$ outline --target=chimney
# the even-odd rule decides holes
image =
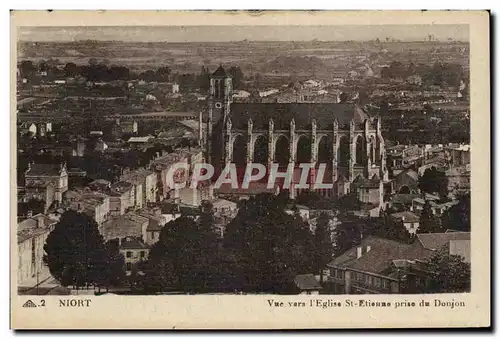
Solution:
[[[40,215],[37,219],[37,226],[38,228],[42,228],[44,225],[43,221],[43,217],[41,216]]]
[[[33,215],[32,210],[28,210],[27,213],[27,218],[31,218]]]
[[[359,246],[357,248],[357,259],[359,259],[362,255],[362,248],[363,247]]]
[[[369,245],[367,245],[366,249],[366,253],[367,253],[371,250],[371,246]]]
[[[405,216],[402,216],[401,219],[404,223],[405,220]]]

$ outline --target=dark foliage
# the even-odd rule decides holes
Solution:
[[[442,219],[442,225],[443,229],[450,229],[459,231],[470,232],[471,228],[470,215],[470,210],[471,204],[470,195],[465,195],[459,199],[458,203],[450,208],[443,214]]]
[[[116,255],[116,251],[108,253],[95,221],[87,215],[72,211],[67,211],[61,217],[60,221],[55,225],[55,229],[49,234],[44,248],[45,252],[44,261],[48,266],[51,274],[64,286],[87,286],[90,284],[96,284],[109,283],[123,274],[116,269],[119,261]]]
[[[428,169],[424,173],[424,175],[419,178],[419,188],[422,192],[431,193],[438,193],[441,198],[445,198],[448,194],[448,179],[443,171],[440,171],[433,167]]]
[[[241,206],[237,216],[227,227],[225,238],[225,245],[228,257],[231,261],[228,266],[233,275],[229,283],[232,289],[249,292],[287,293],[290,282],[298,274],[310,273],[314,270],[313,237],[306,223],[298,216],[289,215],[284,211],[285,207],[275,196],[263,194],[251,199]]]

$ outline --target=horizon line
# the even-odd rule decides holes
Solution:
[[[359,40],[355,40],[351,39],[347,40],[320,40],[316,39],[306,40],[250,40],[246,39],[240,40],[224,40],[202,41],[179,41],[157,40],[134,41],[120,40],[114,39],[110,40],[90,39],[57,40],[22,40],[20,39],[16,42],[27,43],[60,43],[83,42],[87,41],[106,42],[142,43],[226,43],[249,42],[317,42],[321,43],[330,42],[375,42],[377,39]],[[421,42],[434,43],[453,42],[468,43],[471,41],[465,40],[461,40],[450,38],[440,39],[432,41],[424,40],[411,40],[397,39],[394,41],[385,41],[381,39],[379,43],[402,43]]]

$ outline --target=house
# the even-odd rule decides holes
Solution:
[[[51,276],[47,266],[43,263],[44,249],[44,245],[49,234],[53,229],[57,221],[52,219],[42,214],[38,214],[19,222],[17,232],[17,253],[18,257],[17,276],[18,287],[22,288],[34,286],[40,282]]]
[[[290,204],[285,208],[285,213],[292,215],[298,214],[304,221],[309,221],[310,219],[310,210],[307,206],[296,204]]]
[[[151,210],[143,210],[138,213],[144,217],[149,219],[149,223],[146,232],[146,236],[144,240],[146,244],[151,245],[155,243],[159,240],[160,233],[163,228],[167,222],[167,218],[161,214],[161,208],[156,208]]]
[[[139,215],[133,212],[129,212],[129,213],[122,215],[117,216],[104,222],[99,228],[100,233],[102,234],[105,240],[117,239],[122,239],[128,237],[137,237],[143,239],[146,237],[146,233],[149,223],[149,219],[145,217]]]
[[[110,214],[110,197],[105,194],[98,192],[94,192],[90,191],[79,194],[73,194],[74,192],[68,190],[66,197],[70,209],[81,212],[86,214],[95,220],[98,225],[102,224],[109,218]]]
[[[405,210],[412,209],[416,211],[419,210],[415,207],[414,203],[415,199],[421,198],[421,194],[401,194],[397,193],[392,196],[389,205],[393,208],[397,210]]]
[[[212,208],[214,215],[218,216],[235,217],[238,211],[237,204],[231,201],[223,199],[217,199],[213,201],[212,202]]]
[[[154,137],[149,135],[148,136],[140,137],[131,137],[127,142],[130,144],[142,144],[149,143],[152,139],[153,141]]]
[[[135,206],[135,189],[134,185],[127,182],[121,181],[110,186],[109,193],[107,193],[110,197],[110,211],[111,215],[122,215],[130,209]]]
[[[403,194],[414,194],[419,193],[419,189],[418,184],[419,177],[417,172],[411,169],[406,169],[401,172],[395,176],[395,180],[393,182],[393,187],[394,191]]]
[[[469,192],[471,185],[470,186],[471,175],[470,164],[466,165],[448,168],[445,172],[445,174],[448,180],[448,191],[456,193],[465,192]]]
[[[121,255],[122,254],[124,258],[126,275],[131,275],[134,270],[137,270],[138,273],[141,273],[141,263],[144,263],[148,258],[150,249],[148,245],[144,243],[141,238],[131,237],[126,237],[120,241],[119,250]]]
[[[161,215],[165,218],[167,224],[168,223],[180,217],[181,215],[181,209],[179,203],[178,203],[174,201],[164,201],[160,206]]]
[[[429,204],[433,215],[440,216],[447,210],[458,203],[458,200],[454,200],[441,203],[437,200],[432,200],[419,197],[413,199],[412,204],[412,209],[415,211],[421,211],[426,202]]]
[[[451,146],[445,147],[446,152],[448,153],[450,158],[452,168],[453,167],[455,167],[462,166],[470,164],[470,145],[460,145],[456,146]]]
[[[294,281],[294,289],[300,293],[297,294],[306,295],[318,295],[322,289],[322,287],[316,278],[313,274],[303,274],[295,276]]]
[[[430,278],[429,269],[426,264],[426,260],[439,251],[443,249],[450,255],[460,255],[465,262],[470,262],[470,232],[447,232],[445,233],[435,233],[417,234],[417,240],[410,244],[402,243],[392,240],[370,236],[362,240],[360,244],[352,248],[334,259],[327,265],[328,271],[327,283],[332,291],[336,294],[378,294],[425,293],[430,291]]]
[[[80,137],[73,141],[74,147],[72,147],[72,156],[77,157],[83,157],[85,153],[86,146],[85,141],[88,139],[80,138]]]
[[[54,191],[54,196],[53,200],[62,201],[62,194],[68,190],[68,175],[65,163],[59,164],[38,164],[30,163],[27,170],[25,172],[25,186],[27,186],[32,182],[43,182],[52,183]]]
[[[410,211],[404,211],[400,212],[394,213],[390,215],[394,222],[398,223],[402,223],[403,225],[410,234],[416,234],[417,231],[419,227],[420,217],[414,213]]]
[[[33,199],[38,200],[44,201],[44,214],[51,207],[55,197],[54,183],[43,180],[31,180],[26,182],[25,181],[24,194],[24,201],[26,202]]]
[[[464,261],[469,263],[471,262],[470,245],[470,232],[447,232],[443,233],[427,233],[417,234],[417,241],[421,244],[423,248],[433,251],[438,251],[443,248],[447,249],[450,255],[457,255],[461,256]]]
[[[104,191],[108,191],[111,187],[111,182],[107,180],[101,179],[97,179],[93,181],[88,185],[90,189],[97,191],[103,192]]]
[[[362,176],[358,176],[352,183],[351,191],[355,194],[360,202],[365,203],[377,205],[381,204],[383,200],[383,193],[382,182],[375,174],[371,179],[363,178]]]
[[[134,135],[138,133],[138,125],[137,121],[133,120],[135,121],[124,121],[119,124],[121,131],[121,133],[126,134],[134,134]]]
[[[404,293],[407,287],[404,283],[404,277],[398,274],[394,274],[393,261],[398,260],[396,263],[419,260],[423,260],[432,255],[433,251],[425,248],[418,242],[410,244],[402,243],[392,240],[370,236],[362,240],[359,245],[352,248],[334,259],[328,265],[327,283],[333,294],[381,294]]]
[[[142,206],[146,206],[148,203],[152,203],[157,201],[157,174],[153,171],[142,168],[132,171],[124,173],[120,178],[121,182],[122,181],[128,182],[136,186],[136,204],[138,208],[142,208]]]

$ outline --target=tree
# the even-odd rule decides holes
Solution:
[[[110,286],[117,286],[124,280],[125,276],[125,263],[123,255],[119,252],[119,244],[118,240],[112,240],[105,243],[105,261],[101,271],[96,282],[98,283],[99,289],[103,286],[105,286],[107,292]]]
[[[425,170],[424,175],[419,178],[419,185],[418,183],[419,188],[422,192],[431,193],[438,193],[441,198],[445,198],[448,194],[448,179],[443,171],[440,171],[433,167]]]
[[[342,92],[339,97],[339,102],[342,103],[346,103],[349,99],[349,95],[347,93],[343,92]]]
[[[471,228],[470,215],[470,205],[471,203],[469,194],[459,198],[459,203],[451,207],[443,214],[442,218],[442,222],[443,228],[466,232],[470,232]]]
[[[357,210],[361,207],[361,203],[357,196],[353,194],[346,194],[348,195],[344,195],[339,198],[334,202],[334,207],[340,212],[338,213],[344,214],[350,211]]]
[[[243,80],[244,76],[244,75],[240,67],[238,66],[234,66],[229,68],[228,73],[232,78],[233,86],[235,89],[240,88],[242,80]]]
[[[431,207],[428,201],[426,201],[421,212],[419,224],[418,233],[434,233],[441,232],[442,230],[439,224],[439,220],[436,218],[432,212]]]
[[[171,73],[171,69],[169,67],[165,66],[161,67],[159,67],[156,73],[160,81],[169,81],[169,77]]]
[[[348,250],[357,245],[361,242],[362,238],[362,234],[363,228],[361,220],[354,218],[344,219],[341,223],[337,225],[333,233],[334,243],[334,255],[335,257],[339,256]]]
[[[170,222],[162,229],[159,240],[151,249],[148,261],[145,265],[145,269],[147,289],[161,291],[172,289],[182,290],[188,293],[213,292],[216,288],[217,280],[217,241],[213,229],[213,218],[210,211],[202,213],[198,223],[190,218],[182,216]]]
[[[30,79],[34,77],[37,69],[33,62],[28,60],[24,60],[23,62],[22,60],[19,66],[20,76],[24,78]]]
[[[299,217],[287,214],[283,205],[275,196],[268,194],[262,194],[252,198],[241,206],[236,217],[227,226],[224,242],[227,257],[231,259],[232,266],[230,270],[234,273],[232,289],[250,292],[287,293],[289,285],[297,274],[311,273],[314,269],[313,240],[312,235],[307,224]]]
[[[66,64],[64,68],[64,73],[66,77],[74,77],[79,74],[80,70],[80,68],[74,63],[70,62]]]
[[[428,269],[431,273],[431,288],[434,293],[451,293],[470,292],[471,276],[471,270],[470,263],[464,262],[461,256],[449,254],[447,249],[442,249],[436,253],[427,261]]]
[[[102,280],[102,273],[107,264],[108,257],[105,249],[102,235],[100,235],[96,222],[91,218],[85,214],[72,211],[68,211],[62,214],[60,221],[55,226],[54,230],[48,235],[44,249],[45,250],[44,261],[49,268],[51,275],[59,281],[64,286],[72,285],[77,287],[86,286]]]
[[[315,255],[315,262],[317,266],[317,271],[320,275],[321,284],[323,281],[323,270],[326,266],[332,259],[333,253],[334,248],[332,242],[332,232],[330,228],[329,222],[329,218],[327,214],[323,212],[318,218],[316,227],[314,235]]]

